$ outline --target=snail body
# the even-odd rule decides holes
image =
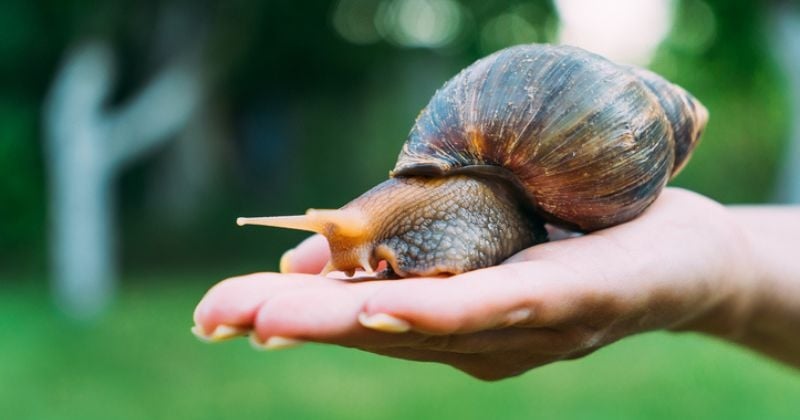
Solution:
[[[408,276],[458,273],[496,264],[523,248],[546,241],[545,222],[567,229],[588,232],[612,226],[635,218],[652,203],[669,180],[685,165],[709,117],[704,107],[687,92],[646,70],[618,65],[579,48],[533,44],[506,48],[471,64],[440,88],[417,118],[389,179],[338,210],[311,210],[304,216],[239,219],[240,224],[250,223],[310,230],[327,236],[332,256],[326,270],[340,270],[351,273],[358,267],[370,272],[380,260],[387,260],[392,275]]]

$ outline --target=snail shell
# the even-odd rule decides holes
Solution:
[[[574,47],[541,45],[523,45],[505,49],[479,60],[462,71],[441,88],[421,112],[400,154],[391,176],[439,176],[457,173],[489,174],[506,178],[522,190],[540,217],[559,226],[587,231],[608,227],[635,218],[654,200],[670,178],[684,166],[707,121],[708,113],[700,103],[683,89],[646,70],[615,64],[602,57]]]

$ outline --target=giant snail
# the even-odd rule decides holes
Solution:
[[[323,273],[338,269],[352,275],[357,268],[371,273],[382,259],[388,263],[383,277],[401,277],[459,273],[497,264],[522,249],[548,240],[544,223],[585,233],[627,222],[642,213],[656,198],[666,184],[685,165],[707,122],[708,114],[704,106],[683,89],[646,70],[618,64],[573,46],[524,45],[503,49],[468,66],[440,88],[419,115],[387,180],[337,210],[310,210],[303,216],[239,218],[237,224],[255,224],[313,231],[326,236],[332,255]]]

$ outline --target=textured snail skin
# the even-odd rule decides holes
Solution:
[[[574,47],[539,45],[523,45],[502,50],[472,64],[446,83],[419,114],[389,179],[338,210],[310,211],[304,216],[240,219],[239,223],[286,227],[320,232],[328,239],[332,257],[325,271],[340,270],[352,274],[358,267],[370,271],[385,259],[392,269],[385,276],[453,274],[496,264],[522,249],[547,240],[543,225],[547,222],[573,230],[591,231],[619,224],[636,217],[652,203],[668,181],[684,166],[708,120],[707,110],[687,92],[646,70],[618,65],[599,56]]]
[[[376,267],[378,261],[386,260],[394,274],[402,277],[433,275],[444,273],[459,273],[497,264],[518,250],[546,241],[547,237],[541,221],[534,217],[523,200],[519,199],[514,188],[502,185],[503,181],[456,175],[436,178],[393,178],[377,186],[342,208],[342,210],[357,209],[368,222],[364,236],[350,237],[328,233],[333,265],[336,269],[349,271],[359,267],[366,258],[370,267]]]

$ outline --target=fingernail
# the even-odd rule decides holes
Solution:
[[[385,313],[379,313],[371,315],[364,313],[359,313],[358,319],[362,326],[379,331],[393,333],[401,333],[409,331],[411,327],[410,323],[406,321]]]
[[[199,325],[196,325],[191,328],[191,332],[198,338],[203,341],[213,343],[222,341],[240,336],[247,335],[248,329],[223,324],[219,324],[211,334],[207,334],[203,328]]]
[[[305,343],[305,341],[279,336],[270,336],[264,343],[260,342],[258,336],[254,333],[250,335],[250,344],[257,350],[278,350],[291,348],[299,346]]]
[[[280,259],[279,265],[279,269],[280,273],[289,273],[289,266],[290,258],[294,251],[294,249],[290,249],[283,253],[283,254]]]
[[[202,341],[208,342],[209,340],[205,333],[204,329],[201,326],[197,325],[193,325],[190,330],[193,335]]]

